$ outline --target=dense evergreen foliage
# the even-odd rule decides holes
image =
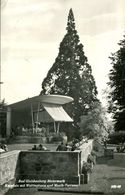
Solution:
[[[118,51],[112,54],[112,56],[110,57],[112,64],[113,65],[111,70],[110,71],[109,76],[110,82],[108,83],[111,89],[111,91],[109,95],[110,102],[109,111],[113,113],[114,114],[113,116],[115,123],[115,131],[125,130],[125,35],[123,40],[122,40],[118,43],[120,47]]]
[[[97,101],[97,90],[91,67],[88,63],[87,57],[85,55],[83,50],[83,46],[80,42],[79,37],[75,28],[75,24],[74,17],[72,9],[70,9],[68,17],[67,28],[66,27],[67,32],[62,41],[59,48],[59,53],[53,65],[49,71],[48,72],[47,76],[43,81],[41,94],[55,94],[66,95],[70,96],[74,98],[74,101],[71,106],[70,104],[67,110],[71,117],[72,116],[74,120],[74,124],[73,125],[74,127],[78,127],[77,123],[80,119],[80,115],[86,114],[91,110],[92,110],[94,102]]]

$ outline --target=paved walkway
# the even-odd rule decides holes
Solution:
[[[86,188],[90,189],[93,191],[101,191],[107,193],[111,193],[112,191],[112,194],[119,193],[125,193],[125,161],[118,158],[116,159],[111,159],[104,157],[99,157],[97,161],[97,165],[94,167],[93,172],[91,175],[90,181],[89,184],[86,185]],[[124,156],[125,156],[125,153],[121,154]],[[124,157],[123,159],[125,159]]]
[[[82,191],[81,193],[77,192],[79,193],[75,193],[71,192],[72,193],[68,192],[52,192],[42,191],[38,191],[35,189],[22,189],[20,190],[16,191],[18,190],[13,190],[7,193],[6,195],[18,195],[16,194],[21,195],[81,195],[79,194],[83,195]],[[86,194],[85,192],[84,195],[88,195],[88,193]],[[95,195],[93,194],[92,194],[90,195]]]
[[[31,150],[35,143],[30,144],[32,143],[25,143],[23,144],[9,144],[8,147],[9,151],[14,150]],[[43,144],[46,148],[52,151],[56,151],[57,145],[59,144]],[[36,145],[38,146],[40,144],[37,143]]]

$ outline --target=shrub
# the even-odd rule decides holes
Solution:
[[[123,143],[125,142],[125,131],[118,131],[120,132],[116,132],[110,135],[109,134],[109,139],[108,143],[112,144],[116,144]]]
[[[82,171],[83,174],[86,174],[92,172],[91,164],[87,162],[83,162]]]

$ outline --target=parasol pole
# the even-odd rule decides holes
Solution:
[[[54,132],[56,132],[56,124],[54,120]]]
[[[31,103],[31,116],[32,122],[33,134],[34,132],[34,125],[33,112],[33,108]]]
[[[37,115],[36,126],[36,130],[37,132],[39,118],[39,113],[40,107],[40,103],[38,103],[38,105]]]
[[[58,134],[59,132],[60,122],[58,122],[57,131]]]

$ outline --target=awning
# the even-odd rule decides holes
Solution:
[[[71,118],[65,111],[61,105],[51,104],[46,103],[42,103],[43,106],[48,113],[53,119],[54,121],[67,122],[73,122],[73,118],[72,120]]]

